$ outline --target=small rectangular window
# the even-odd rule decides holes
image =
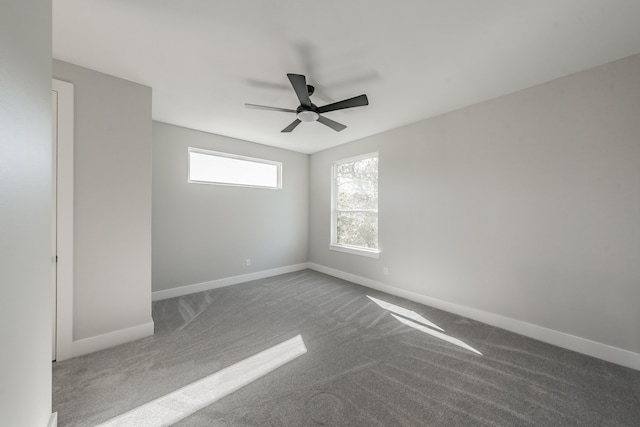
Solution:
[[[333,166],[332,233],[330,247],[335,250],[369,256],[375,256],[379,253],[378,244],[378,153],[373,153],[367,155],[335,162]]]
[[[200,149],[189,147],[189,157],[188,182],[236,186],[253,187],[276,189],[281,189],[282,163],[266,160]]]

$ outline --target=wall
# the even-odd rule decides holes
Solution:
[[[8,426],[47,426],[51,412],[52,291],[51,232],[51,2],[43,0],[3,0],[0,18],[0,130],[0,287],[2,294],[0,301],[0,424]]]
[[[73,331],[75,356],[153,333],[151,314],[151,88],[117,78],[61,61],[55,60],[52,65],[54,78],[74,83],[75,101],[74,251],[74,290]]]
[[[404,291],[493,314],[497,324],[519,321],[600,343],[635,353],[635,366],[640,370],[640,220],[640,56],[634,56],[564,78],[316,154],[311,157],[310,262],[361,277]],[[382,252],[379,260],[329,251],[330,203],[330,166],[334,160],[374,151],[379,150],[379,241]],[[389,276],[382,275],[384,265],[389,268]]]
[[[306,263],[308,256],[308,155],[188,129],[154,121],[153,133],[153,291],[161,291],[208,282]],[[283,189],[277,190],[198,184],[188,184],[187,179],[188,163],[187,150],[189,146],[283,162]],[[252,259],[250,268],[243,265],[246,258]],[[186,291],[176,293],[164,294],[172,296]]]

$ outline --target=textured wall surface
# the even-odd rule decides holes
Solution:
[[[310,261],[441,300],[497,314],[634,352],[640,353],[640,286],[640,119],[640,56],[632,56],[615,62],[323,152],[311,155]],[[330,167],[335,160],[379,150],[379,242],[382,253],[378,260],[330,251]],[[385,265],[389,270],[388,276],[382,275]]]
[[[84,339],[145,324],[151,320],[151,88],[57,60],[53,64],[54,78],[74,83],[75,99],[75,142],[74,277],[74,340]]]
[[[308,208],[309,156],[289,151],[197,131],[154,121],[153,126],[153,291],[159,291],[303,263],[308,260]],[[281,190],[188,183],[188,147],[198,148],[275,161],[283,162],[283,182]],[[245,265],[246,258],[251,260],[250,267]]]
[[[2,293],[0,300],[0,424],[8,426],[46,426],[51,412],[52,309],[53,305],[51,241],[51,173],[52,169],[51,108],[51,2],[43,0],[10,0],[2,2],[0,17],[0,125],[0,289]]]

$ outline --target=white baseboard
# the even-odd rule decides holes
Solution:
[[[152,301],[157,301],[186,295],[209,290],[233,285],[274,276],[287,273],[303,270],[309,268],[307,263],[292,265],[273,269],[260,271],[241,275],[224,278],[201,283],[183,286],[170,289],[152,292]]]
[[[345,280],[442,310],[479,321],[484,323],[563,348],[637,370],[640,370],[640,354],[547,328],[497,314],[440,300],[410,291],[395,287],[370,279],[313,263],[308,263],[308,268]]]
[[[48,424],[47,427],[57,427],[58,424],[57,419],[57,412],[53,413],[52,413]]]
[[[72,344],[72,351],[73,357],[81,356],[90,353],[112,347],[132,341],[154,335],[154,321],[132,327],[92,337],[75,341]]]

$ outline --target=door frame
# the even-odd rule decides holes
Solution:
[[[61,361],[73,357],[72,347],[73,341],[73,284],[74,236],[74,84],[52,79],[52,91],[57,92],[57,154],[53,160],[58,162],[54,166],[57,172],[57,183],[54,202],[56,206],[56,227],[57,257],[56,282],[56,292],[54,299],[56,317],[55,352],[55,361]]]

